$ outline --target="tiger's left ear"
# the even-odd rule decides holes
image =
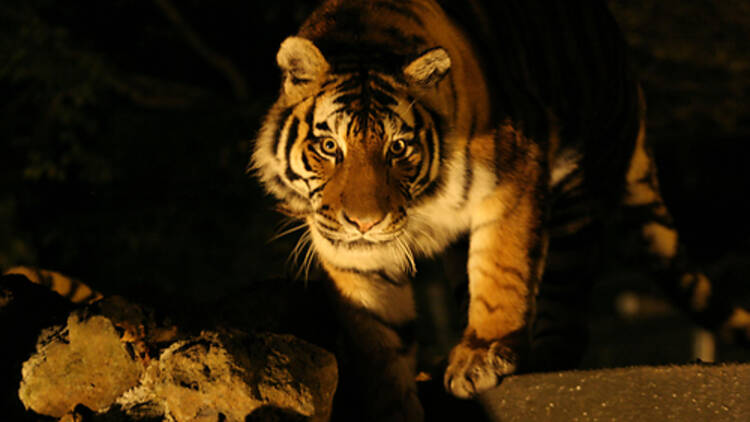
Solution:
[[[447,74],[451,67],[451,60],[446,50],[440,47],[436,47],[423,53],[404,67],[403,72],[408,81],[426,88],[434,85],[438,82]]]
[[[283,89],[286,94],[291,95],[304,92],[309,85],[319,80],[320,77],[328,71],[330,67],[320,50],[316,47],[312,41],[299,37],[293,36],[287,38],[283,41],[277,54],[277,62],[284,74]]]

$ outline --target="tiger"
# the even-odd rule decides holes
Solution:
[[[671,216],[661,196],[653,157],[646,136],[644,95],[628,57],[626,43],[604,1],[479,0],[323,0],[294,34],[283,41],[275,58],[282,74],[279,96],[266,115],[257,136],[249,166],[284,214],[300,220],[307,230],[315,257],[330,279],[350,361],[349,374],[366,384],[361,394],[362,419],[422,421],[424,413],[418,398],[416,382],[415,297],[411,282],[416,258],[434,256],[463,236],[468,236],[468,305],[466,326],[458,344],[450,352],[442,381],[447,391],[458,398],[475,397],[526,366],[545,367],[553,357],[576,355],[575,346],[537,347],[549,327],[580,335],[574,317],[535,313],[545,301],[578,315],[591,276],[588,259],[575,258],[575,243],[596,249],[598,232],[608,226],[615,212],[639,246],[635,260],[654,273],[673,300],[705,324],[750,334],[750,315],[745,308],[719,299],[709,277],[688,265]]]
[[[93,289],[79,280],[65,275],[59,272],[50,270],[26,266],[14,266],[2,272],[2,275],[20,275],[25,277],[31,282],[45,287],[61,296],[73,304],[92,304],[100,300],[104,297],[101,293]]]

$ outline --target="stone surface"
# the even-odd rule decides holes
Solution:
[[[127,344],[120,341],[120,337],[111,321],[101,315],[88,315],[82,311],[76,311],[69,316],[66,326],[53,327],[46,330],[40,335],[36,353],[23,364],[21,385],[18,394],[25,406],[39,414],[57,417],[61,417],[81,404],[92,410],[103,412],[107,410],[116,398],[137,384],[143,370],[143,365],[133,357],[132,351],[128,351]]]
[[[53,420],[89,422],[168,421],[174,422],[195,421],[207,422],[259,420],[268,421],[328,421],[331,417],[333,397],[338,383],[338,369],[335,357],[323,349],[295,336],[232,329],[210,317],[203,318],[204,327],[211,327],[197,335],[189,334],[197,326],[167,323],[156,318],[153,311],[115,295],[83,307],[75,307],[42,286],[34,285],[22,276],[14,275],[0,278],[0,338],[13,338],[18,342],[2,342],[2,388],[0,400],[3,411],[0,420],[29,421]],[[251,318],[253,311],[244,316]]]
[[[570,421],[588,422],[599,421],[678,421],[682,422],[701,421],[749,421],[750,415],[750,364],[736,365],[700,365],[644,367],[522,375],[506,378],[500,386],[481,396],[480,400],[491,415],[490,420],[499,422]]]
[[[312,421],[327,421],[330,416],[333,395],[337,386],[338,372],[335,358],[330,353],[292,336],[271,334],[246,335],[240,332],[204,332],[199,336],[177,342],[164,350],[158,360],[151,363],[139,388],[130,391],[117,401],[126,414],[142,408],[161,409],[174,421],[244,421],[247,416],[257,410],[265,413],[267,408],[283,409],[286,413]]]

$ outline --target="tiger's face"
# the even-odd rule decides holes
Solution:
[[[403,89],[385,75],[370,72],[337,75],[328,80],[323,90],[302,102],[290,116],[281,143],[287,144],[289,177],[297,190],[309,198],[312,213],[308,220],[312,228],[334,245],[350,247],[365,246],[391,241],[401,233],[405,227],[409,202],[432,181],[431,170],[435,172],[439,146],[429,114],[413,103]]]
[[[259,138],[254,157],[255,165],[269,190],[283,200],[285,208],[306,219],[317,252],[327,255],[330,262],[344,258],[378,260],[404,266],[409,261],[406,243],[402,238],[408,225],[410,205],[435,181],[439,172],[441,148],[436,124],[437,116],[414,98],[408,79],[361,68],[351,71],[333,72],[312,42],[293,37],[282,44],[278,59],[285,75],[282,97],[268,118]],[[291,39],[295,52],[284,51]]]

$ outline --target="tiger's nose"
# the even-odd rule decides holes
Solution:
[[[343,217],[345,221],[354,226],[363,234],[369,231],[370,229],[383,220],[383,216],[350,216],[342,212]]]

